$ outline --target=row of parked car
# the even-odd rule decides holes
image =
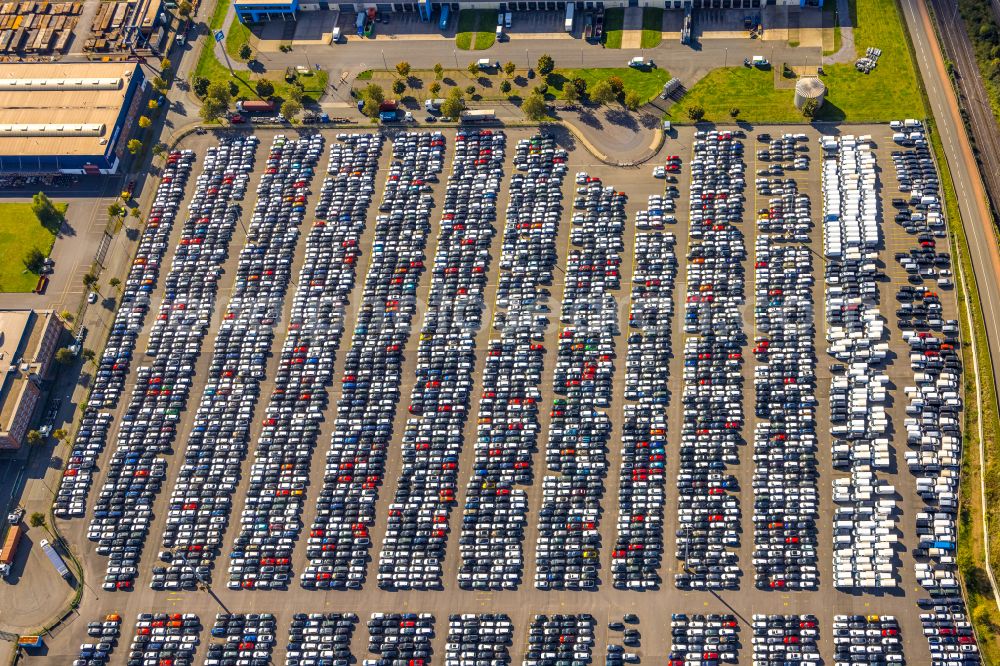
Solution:
[[[121,627],[121,617],[116,614],[109,614],[101,621],[92,621],[88,623],[87,633],[95,642],[84,642],[80,647],[77,658],[72,662],[72,666],[107,666],[110,662],[111,655],[118,643]]]
[[[835,653],[835,666],[848,666],[852,664],[863,664],[873,666],[882,666],[905,663],[899,624],[893,615],[835,615],[833,626],[833,637]]]
[[[274,615],[270,613],[225,613],[218,613],[210,632],[213,640],[208,644],[204,666],[268,666],[272,663],[271,655],[276,639],[276,623]]]
[[[208,328],[217,293],[218,283],[239,213],[232,203],[234,193],[239,197],[243,187],[225,176],[239,171],[245,157],[242,138],[233,143],[227,141],[205,152],[203,173],[198,177],[169,272],[164,281],[164,292],[145,354],[154,357],[151,364],[138,367],[129,405],[122,416],[114,453],[109,461],[106,479],[96,506],[87,536],[98,543],[98,552],[109,557],[104,589],[131,589],[138,572],[137,565],[152,518],[152,509],[166,474],[166,461],[162,456],[172,451],[181,412],[186,408],[194,378],[194,369]],[[179,575],[175,582],[178,587],[195,585],[194,571],[181,582]],[[163,582],[162,571],[154,573],[154,587]],[[171,506],[168,523],[175,514]]]
[[[825,272],[825,307],[827,323],[827,353],[835,357],[829,397],[834,451],[860,452],[847,458],[848,476],[833,479],[834,519],[834,586],[841,588],[892,588],[898,584],[895,523],[897,516],[895,489],[876,473],[890,465],[889,419],[886,410],[889,380],[884,366],[888,357],[888,331],[879,309],[877,251],[881,243],[879,186],[875,156],[870,139],[844,135],[823,144],[824,157],[822,170]]]
[[[402,465],[393,502],[389,504],[386,537],[379,557],[378,585],[391,589],[423,589],[440,587],[450,513],[457,492],[458,466],[474,384],[476,336],[481,326],[499,190],[503,181],[506,140],[504,133],[487,130],[459,130],[455,137],[454,159],[445,192],[429,293],[417,350],[416,377],[409,401],[409,414],[402,440]]]
[[[818,666],[822,663],[817,646],[819,631],[817,619],[813,614],[789,615],[773,615],[753,614],[752,619],[752,628],[753,662],[754,666]]]
[[[667,442],[666,406],[668,402],[669,361],[672,355],[671,332],[674,312],[673,293],[677,264],[674,233],[636,233],[634,248],[633,275],[629,309],[629,333],[626,357],[624,421],[622,428],[622,459],[619,482],[616,540],[611,558],[613,585],[619,589],[645,590],[658,587],[661,581],[659,571],[663,554],[663,525],[665,498],[665,454]]]
[[[556,241],[563,206],[561,189],[566,171],[566,154],[550,135],[538,134],[516,143],[513,162],[516,170],[509,183],[509,196],[500,257],[496,305],[492,327],[494,334],[487,346],[477,424],[473,468],[468,482],[459,543],[460,552],[459,585],[465,589],[514,589],[522,579],[524,566],[523,543],[528,504],[525,488],[533,482],[531,464],[539,433],[538,411],[543,398],[540,388],[545,350],[540,341],[546,329],[547,287],[551,285],[557,260]]]
[[[743,233],[738,229],[744,210],[745,167],[742,142],[730,132],[714,131],[697,132],[691,161],[690,234],[684,327],[685,334],[682,400],[683,405],[677,485],[678,509],[675,556],[683,562],[684,570],[675,575],[675,584],[682,589],[736,589],[740,574],[737,555],[732,549],[740,545],[740,508],[737,496],[728,492],[738,489],[735,477],[727,470],[738,463],[738,450],[743,441],[743,349],[746,343],[742,312],[745,301],[745,274],[741,263],[746,257]]]
[[[760,589],[815,590],[818,586],[817,552],[819,495],[817,486],[816,387],[816,361],[811,247],[775,233],[762,233],[757,236],[755,251],[755,336],[753,350],[757,363],[754,373],[756,423],[753,430],[754,547],[755,586]],[[808,214],[808,202],[798,202],[796,217]],[[776,210],[771,208],[768,219],[773,222]]]
[[[957,542],[957,498],[961,456],[962,365],[958,350],[958,321],[944,319],[943,305],[937,288],[951,288],[950,253],[937,249],[935,237],[924,227],[916,237],[917,247],[895,255],[909,275],[910,284],[897,289],[898,324],[908,345],[913,384],[902,388],[907,401],[904,423],[909,450],[904,453],[909,470],[916,476],[917,492],[927,504],[927,509],[916,514],[917,546],[914,550],[916,579],[933,596],[954,595],[959,588],[955,554]],[[901,191],[910,191],[910,198],[894,201],[897,221],[906,228],[915,224],[928,224],[927,220],[939,221],[943,236],[942,206],[936,170],[928,149],[923,146],[912,150],[894,151],[893,160]]]
[[[122,289],[119,305],[106,345],[95,372],[90,393],[54,503],[54,514],[62,519],[85,516],[87,499],[99,456],[107,442],[112,419],[110,414],[98,410],[116,406],[121,395],[139,334],[150,306],[150,295],[156,285],[160,267],[194,161],[194,152],[187,150],[168,153],[159,185],[131,267]]]
[[[238,202],[243,199],[249,175],[253,168],[256,138],[223,138],[219,144],[207,150],[189,207],[189,218],[182,232],[170,271],[165,280],[165,290],[158,317],[153,326],[147,353],[156,357],[153,380],[146,390],[147,396],[170,401],[174,416],[184,409],[194,374],[194,367],[216,306],[217,289],[232,237],[241,212]],[[218,528],[218,519],[207,516],[200,522],[191,520],[182,525],[178,506],[172,504],[168,512],[165,533],[168,541],[180,532],[187,537],[192,531],[213,532]],[[152,582],[154,588],[193,588],[198,574],[208,574],[196,558],[183,577],[178,573],[167,577],[163,566],[155,567]],[[188,473],[199,461],[188,448],[188,463],[181,473]],[[238,465],[230,472],[238,475]]]
[[[738,651],[740,647],[739,632],[740,628],[735,615],[729,614],[693,614],[673,613],[671,617],[671,638],[667,666],[683,666],[701,664],[738,663]]]
[[[598,583],[600,536],[598,529],[612,422],[607,412],[612,400],[616,336],[619,332],[617,304],[613,295],[620,287],[626,195],[594,177],[578,174],[570,241],[560,319],[563,327],[560,333],[552,386],[554,396],[545,460],[552,475],[544,477],[538,523],[535,584],[538,589],[594,589]]]
[[[379,655],[378,659],[366,659],[362,661],[363,666],[424,666],[430,661],[431,651],[431,641],[434,636],[434,616],[427,613],[374,613],[368,621],[369,635],[368,652]]]
[[[98,460],[109,437],[113,418],[111,413],[85,407],[62,478],[54,500],[53,511],[57,517],[65,519],[84,516],[86,512],[87,498],[97,467]]]
[[[297,278],[288,327],[250,470],[250,484],[228,570],[230,589],[285,588],[292,577],[290,559],[300,527],[299,519],[309,478],[311,454],[326,404],[326,390],[332,379],[333,359],[343,326],[343,310],[353,282],[353,267],[368,202],[360,187],[372,187],[378,159],[378,141],[373,156],[367,155],[369,136],[361,135],[353,141],[363,147],[357,151],[352,143],[332,145],[323,193],[327,191],[331,172],[368,173],[351,182],[346,173],[341,178],[344,189],[354,186],[358,210],[347,209],[348,218],[329,227],[323,218],[317,220],[307,238],[303,265]],[[309,185],[324,145],[314,135],[279,147],[291,161],[284,160],[270,185],[276,197],[259,197],[259,203],[270,199],[278,224],[287,224],[285,237],[270,243],[262,255],[246,257],[250,261],[262,260],[280,265],[273,281],[250,283],[238,294],[240,307],[226,325],[232,332],[216,353],[235,360],[234,345],[269,350],[273,343],[274,323],[292,277],[291,270],[300,225],[305,215]],[[211,380],[222,389],[205,399],[211,409],[227,411],[237,407],[236,400],[245,400],[239,408],[249,413],[259,394],[260,373],[231,375],[231,366],[223,363]],[[226,449],[236,447],[242,457],[247,449],[247,433],[241,431],[239,439],[223,438],[214,455],[226,456]]]
[[[594,644],[594,619],[589,613],[575,615],[563,614],[537,614],[533,616],[529,631],[527,648],[522,666],[557,666],[564,663],[569,663],[580,666],[590,663]]]
[[[920,614],[922,631],[927,641],[934,666],[977,666],[982,662],[973,628],[964,610],[964,606],[959,597],[958,609],[947,606],[935,606],[933,612]]]
[[[393,433],[393,421],[399,400],[403,354],[417,306],[416,292],[424,265],[426,243],[433,204],[432,187],[442,169],[445,141],[441,132],[427,133],[399,133],[392,138],[393,152],[372,242],[371,257],[350,349],[345,354],[338,411],[326,460],[323,487],[318,493],[317,514],[310,529],[307,551],[309,563],[301,575],[301,584],[308,588],[359,589],[364,582],[371,540],[368,532],[375,520],[375,506]],[[413,544],[413,537],[405,536],[385,539],[386,546],[408,548]]]
[[[351,653],[351,640],[358,621],[357,615],[353,613],[296,613],[293,617],[289,634],[289,641],[286,653],[285,666],[348,666],[354,662]]]
[[[194,666],[194,656],[200,641],[202,626],[197,615],[189,613],[140,613],[138,618],[126,666]]]
[[[140,238],[136,254],[123,285],[118,309],[103,353],[97,367],[87,407],[98,408],[114,408],[124,390],[125,379],[135,350],[136,342],[151,304],[150,296],[156,286],[163,258],[168,248],[168,243],[194,162],[195,156],[192,150],[171,151],[167,157],[157,191]]]
[[[449,616],[449,628],[445,653],[445,666],[504,666],[510,662],[509,648],[513,635],[513,626],[508,616],[503,613],[485,613],[483,614],[453,614]]]

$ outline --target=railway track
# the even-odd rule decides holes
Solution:
[[[971,42],[954,0],[929,0],[934,13],[934,18],[946,56],[954,65],[959,98],[969,123],[981,172],[994,215],[1000,210],[1000,129],[992,113],[988,96],[982,81]],[[992,0],[991,7],[1000,17],[1000,0]]]

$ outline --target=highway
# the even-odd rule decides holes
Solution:
[[[963,224],[968,240],[969,249],[984,318],[989,355],[995,384],[1000,373],[1000,257],[986,191],[959,109],[958,102],[947,73],[939,44],[924,0],[901,0],[902,9],[913,42],[917,62],[926,87],[937,129],[940,134],[948,164],[953,177]],[[989,136],[994,145],[986,150],[992,159],[1000,159],[1000,155],[995,146],[997,139],[995,123],[990,115],[987,126],[982,119],[974,121],[972,126]],[[975,64],[959,64],[961,71],[976,73]],[[949,28],[941,27],[945,33],[954,37],[955,26]],[[996,585],[991,574],[995,599],[997,595]],[[1000,177],[994,169],[991,176]],[[972,111],[981,106],[974,103]]]

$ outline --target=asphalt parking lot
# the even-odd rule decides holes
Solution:
[[[459,542],[474,469],[480,469],[475,437],[483,434],[480,410],[490,397],[483,388],[491,343],[515,332],[494,326],[498,312],[510,315],[514,303],[497,296],[517,142],[531,138],[531,130],[508,130],[502,160],[494,154],[487,165],[457,157],[482,196],[474,209],[478,256],[486,273],[471,273],[469,282],[450,282],[451,273],[435,270],[435,257],[442,246],[460,253],[474,223],[456,231],[453,224],[441,225],[447,195],[463,196],[461,178],[453,189],[448,180],[456,163],[455,130],[444,130],[442,169],[437,182],[429,178],[420,194],[430,194],[429,226],[400,229],[397,237],[415,243],[406,250],[424,256],[422,270],[401,273],[415,296],[405,319],[395,315],[382,321],[405,322],[404,330],[394,330],[401,354],[398,366],[386,366],[385,378],[399,372],[396,385],[386,387],[387,396],[399,392],[396,407],[387,411],[393,425],[381,469],[377,461],[366,460],[378,491],[373,514],[349,525],[351,549],[366,551],[347,560],[371,557],[361,578],[347,576],[362,589],[302,589],[299,575],[317,566],[316,535],[318,492],[331,483],[326,450],[344,423],[337,425],[347,388],[348,351],[359,344],[358,315],[367,312],[361,305],[387,292],[372,292],[372,266],[384,260],[372,254],[392,230],[376,226],[395,143],[390,136],[372,164],[374,193],[366,210],[354,212],[367,221],[360,229],[358,217],[338,222],[357,225],[354,270],[340,273],[351,287],[342,296],[344,333],[327,340],[329,382],[313,387],[326,393],[314,446],[294,463],[309,474],[293,513],[281,513],[280,537],[291,539],[288,589],[228,589],[233,578],[227,571],[234,542],[245,524],[250,464],[255,461],[268,405],[271,406],[297,294],[315,284],[300,280],[331,146],[340,144],[334,132],[325,133],[314,176],[293,195],[305,197],[305,214],[291,245],[273,246],[276,257],[287,252],[287,287],[268,293],[268,316],[253,321],[271,333],[265,342],[269,354],[255,361],[253,376],[257,398],[249,431],[242,435],[244,448],[215,454],[231,465],[236,458],[244,458],[239,478],[229,483],[223,496],[232,499],[228,521],[220,521],[210,588],[150,590],[164,534],[171,494],[198,418],[211,424],[211,413],[197,415],[206,404],[204,386],[212,371],[216,341],[234,292],[247,299],[245,285],[235,279],[249,248],[272,248],[261,239],[252,218],[273,132],[260,131],[254,167],[225,254],[216,259],[221,271],[190,363],[192,383],[185,406],[177,415],[174,440],[162,449],[164,482],[152,496],[148,533],[141,548],[132,591],[105,591],[102,587],[109,560],[86,537],[97,494],[106,483],[108,460],[115,449],[124,409],[146,357],[154,315],[150,313],[135,341],[134,358],[86,501],[87,517],[61,521],[61,529],[84,563],[89,587],[84,592],[80,615],[48,639],[48,653],[37,661],[66,664],[77,654],[88,623],[109,613],[121,613],[124,625],[110,663],[124,663],[138,613],[196,613],[202,625],[195,660],[201,664],[217,612],[275,614],[274,663],[283,663],[294,613],[357,613],[350,653],[358,660],[380,658],[369,650],[367,625],[372,613],[428,613],[434,617],[428,655],[407,657],[434,663],[451,658],[447,640],[450,614],[505,613],[513,625],[508,650],[512,663],[526,657],[532,623],[570,622],[576,628],[589,626],[588,619],[553,620],[555,613],[593,616],[592,646],[579,651],[604,664],[606,655],[628,653],[628,660],[660,664],[671,651],[671,614],[730,614],[739,627],[738,663],[752,663],[755,614],[815,615],[818,653],[826,664],[834,664],[834,615],[895,615],[904,655],[909,664],[931,663],[915,600],[929,595],[917,582],[912,551],[916,546],[915,514],[924,509],[903,454],[908,450],[903,425],[907,417],[903,388],[914,382],[909,349],[896,328],[896,289],[908,280],[894,253],[908,251],[916,242],[911,235],[892,219],[893,199],[903,196],[892,165],[891,151],[898,150],[888,126],[792,130],[807,134],[808,167],[782,176],[795,179],[798,194],[809,196],[811,223],[795,244],[811,258],[812,282],[798,282],[802,298],[812,297],[812,346],[815,348],[815,475],[812,481],[820,498],[814,515],[816,589],[756,589],[754,532],[754,430],[763,417],[755,416],[755,373],[762,360],[750,351],[758,337],[757,212],[769,205],[754,185],[757,172],[771,165],[756,156],[762,145],[756,138],[761,131],[778,137],[785,129],[763,126],[746,132],[741,159],[745,162],[745,198],[740,220],[731,220],[747,255],[736,264],[727,263],[730,279],[742,279],[742,302],[734,302],[726,322],[742,332],[742,358],[731,378],[743,402],[732,408],[739,416],[735,460],[726,465],[736,484],[726,489],[729,505],[738,507],[723,547],[739,572],[737,590],[725,584],[675,586],[675,576],[693,577],[676,555],[680,429],[685,418],[682,396],[685,395],[684,341],[689,287],[695,283],[688,258],[691,245],[691,170],[696,138],[692,128],[680,128],[654,160],[635,170],[598,164],[569,138],[557,133],[553,148],[566,151],[560,214],[553,237],[539,236],[540,245],[554,251],[551,284],[534,284],[531,292],[547,307],[534,311],[548,318],[538,337],[526,336],[545,348],[541,375],[531,386],[517,388],[525,394],[540,393],[528,477],[510,483],[524,493],[527,507],[520,537],[516,530],[503,533],[514,540],[505,552],[520,552],[519,584],[513,589],[501,582],[461,589],[458,576],[464,564]],[[832,481],[847,475],[833,466],[829,404],[833,357],[827,354],[820,134],[871,134],[882,212],[877,266],[888,277],[878,280],[878,308],[889,330],[890,361],[884,366],[891,398],[885,404],[889,425],[891,463],[878,476],[895,488],[895,524],[900,543],[890,567],[899,585],[867,593],[834,587]],[[454,488],[454,503],[412,481],[430,475],[420,457],[405,458],[399,452],[409,419],[416,418],[408,406],[420,395],[424,405],[438,399],[427,393],[426,375],[417,380],[418,355],[433,348],[434,331],[428,331],[427,317],[458,336],[451,341],[475,350],[471,365],[462,369],[471,386],[456,380],[454,404],[465,405],[467,418],[435,421],[450,433],[462,434],[459,443],[444,441],[450,472],[445,487]],[[573,453],[546,451],[552,439],[554,387],[566,326],[584,329],[598,321],[598,351],[612,349],[606,358],[568,357],[596,371],[579,375],[580,386],[593,387],[578,394],[611,428],[587,440],[587,459]],[[546,505],[558,504],[558,495],[543,496],[555,478],[578,478],[579,468],[586,461],[585,487],[596,489],[574,522],[587,532],[581,540],[567,540],[565,550],[596,551],[596,564],[552,569],[552,547],[543,562],[539,556],[539,516]],[[631,509],[641,520],[656,518],[659,493],[663,496],[661,557],[636,558],[614,553],[630,540],[621,536],[618,500],[624,485],[641,494],[651,504]],[[191,135],[182,147],[195,153],[176,221],[165,246],[158,280],[149,295],[152,312],[163,299],[165,278],[174,258],[197,178],[204,172],[205,149],[218,143],[218,137]],[[667,348],[652,345],[644,362],[666,366],[666,374],[652,377],[666,391],[653,391],[648,402],[638,377],[628,377],[628,352],[648,338],[631,339],[630,312],[639,303],[649,318],[644,330],[658,324],[657,334],[670,336]],[[392,500],[420,502],[431,512],[417,517],[415,529],[427,529],[423,519],[444,537],[443,555],[426,548],[401,558],[400,548],[384,550],[386,534],[405,535],[410,527],[402,520],[389,521]],[[622,448],[634,456],[637,439],[624,432],[624,423],[656,427],[664,414],[666,431],[661,464],[629,475],[622,473]],[[676,220],[637,230],[635,221],[640,212],[663,206],[649,197],[663,196],[667,182],[652,175],[672,155],[680,170],[666,174],[677,178]],[[578,188],[593,184],[613,189],[606,198],[594,189],[593,197],[622,218],[622,226],[590,226],[585,214],[574,227],[570,217],[588,209],[574,207]],[[580,248],[587,250],[583,264],[598,255],[608,270],[599,283],[579,272]],[[565,285],[572,281],[576,295],[616,305],[596,313],[575,307]],[[447,320],[443,304],[456,297],[451,288],[470,298],[463,319]],[[428,584],[407,586],[398,583],[434,558]],[[956,302],[952,290],[939,288],[943,319],[956,318]],[[540,563],[564,584],[535,589]],[[638,631],[625,640],[625,633],[607,626],[634,612],[638,620],[625,626]],[[649,258],[650,254],[677,257],[676,273]],[[379,585],[382,560],[392,556],[395,566],[385,570],[394,585]],[[648,290],[636,292],[634,276],[640,270],[647,288],[657,281],[653,297]],[[656,581],[643,592],[628,587],[628,581]],[[647,525],[642,537],[654,544],[659,529]],[[615,575],[617,564],[637,564],[631,574]],[[404,178],[420,174],[420,159],[403,172]],[[419,205],[417,197],[402,200],[402,211]],[[474,180],[503,172],[496,183]],[[564,429],[573,415],[558,415],[558,423]],[[937,238],[937,251],[945,249],[947,239]],[[370,322],[366,332],[387,325]],[[586,630],[575,637],[585,647]],[[272,535],[276,518],[266,521]],[[643,251],[637,255],[637,234]]]

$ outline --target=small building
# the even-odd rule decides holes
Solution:
[[[795,93],[794,102],[796,107],[801,110],[809,100],[815,100],[817,110],[824,104],[826,90],[826,86],[819,78],[813,77],[803,77],[798,80],[795,87]]]
[[[0,449],[13,450],[20,448],[31,425],[35,410],[42,395],[42,384],[49,376],[56,352],[64,327],[52,311],[14,310],[0,310],[0,370],[3,374],[0,380]]]
[[[107,62],[47,63],[0,63],[0,172],[10,174],[111,174],[116,172],[132,130],[142,110],[143,90],[147,87],[144,75],[138,63]]]

